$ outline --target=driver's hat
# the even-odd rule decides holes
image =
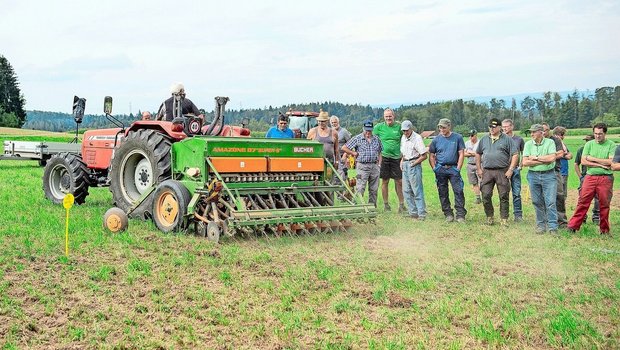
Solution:
[[[177,94],[182,92],[183,90],[184,92],[184,86],[183,84],[179,82],[180,83],[175,83],[171,86],[170,90],[172,94]]]

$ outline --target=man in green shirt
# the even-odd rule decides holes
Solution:
[[[382,153],[382,162],[380,168],[380,177],[382,181],[381,187],[384,204],[384,211],[391,211],[388,196],[388,187],[390,179],[394,179],[395,183],[396,191],[399,201],[398,213],[407,213],[404,203],[404,199],[402,189],[402,171],[400,167],[401,154],[400,151],[400,142],[402,134],[400,123],[395,121],[395,114],[392,109],[388,108],[384,111],[384,122],[378,124],[374,127],[373,132],[380,140],[383,148]]]
[[[580,229],[589,208],[591,202],[595,195],[599,197],[600,215],[599,228],[601,234],[609,234],[610,230],[609,219],[610,204],[613,192],[613,184],[612,161],[614,157],[616,149],[615,143],[610,140],[606,139],[607,126],[603,123],[596,123],[593,128],[594,140],[587,142],[584,147],[582,155],[581,164],[586,166],[587,169],[579,195],[577,206],[573,215],[568,224],[568,230],[574,232]]]
[[[557,183],[554,170],[556,158],[556,148],[553,140],[543,137],[543,126],[539,124],[533,124],[530,129],[532,139],[526,142],[524,146],[523,157],[523,166],[530,167],[527,175],[532,202],[534,206],[536,215],[536,233],[541,234],[548,230],[552,234],[557,233],[558,225],[556,203]]]

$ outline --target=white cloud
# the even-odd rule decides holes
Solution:
[[[316,1],[298,4],[274,0],[258,2],[234,1],[190,1],[177,3],[166,1],[110,1],[103,2],[56,1],[0,2],[4,12],[0,27],[2,52],[16,69],[29,109],[58,110],[68,111],[72,94],[84,95],[99,110],[99,102],[106,94],[116,97],[116,112],[128,112],[131,103],[133,111],[156,108],[168,94],[168,87],[172,81],[184,81],[191,98],[200,106],[210,109],[214,95],[231,95],[231,107],[256,107],[322,100],[368,103],[413,102],[431,99],[497,95],[534,91],[586,88],[617,84],[620,79],[620,49],[615,43],[620,32],[620,5],[614,1],[467,1],[349,1]]]

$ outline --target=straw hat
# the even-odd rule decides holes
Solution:
[[[326,112],[321,109],[318,118],[317,116],[317,121],[327,121],[329,120],[329,116],[328,112]]]

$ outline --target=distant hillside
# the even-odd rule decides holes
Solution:
[[[489,103],[492,99],[503,100],[510,103],[514,97],[515,100],[519,109],[521,104],[526,97],[529,97],[535,99],[543,99],[545,92],[531,92],[529,93],[522,93],[510,95],[496,96],[480,96],[463,98],[464,101],[473,101],[477,103]],[[372,107],[379,108],[384,108],[388,107],[393,109],[398,108],[401,106],[413,105],[417,104],[436,103],[448,101],[452,101],[449,99],[436,99],[438,100],[426,101],[420,101],[395,103],[373,104]],[[587,90],[576,90],[580,95],[591,96],[594,94],[593,90],[585,89]],[[574,91],[559,91],[558,94],[565,97],[574,93]]]
[[[576,90],[572,92],[549,92],[530,94],[523,94],[499,97],[479,97],[472,99],[461,99],[394,106],[398,120],[409,119],[418,130],[434,130],[440,118],[451,118],[456,131],[465,132],[470,129],[485,130],[488,120],[493,117],[501,119],[508,118],[513,119],[518,129],[529,127],[532,123],[544,121],[553,126],[560,125],[570,128],[589,127],[595,122],[604,121],[610,126],[620,125],[620,86],[598,88],[592,93],[588,90],[581,92]],[[321,110],[340,117],[341,125],[353,132],[359,132],[365,119],[381,122],[384,108],[358,104],[345,104],[337,102],[327,101],[304,104],[292,104],[253,109],[227,110],[225,114],[227,124],[238,124],[245,118],[249,119],[251,130],[264,132],[269,128],[279,113],[284,113],[290,109],[317,112]],[[40,111],[27,111],[27,120],[23,127],[29,129],[56,131],[68,131],[76,129],[71,114]],[[80,128],[85,129],[111,127],[114,125],[101,115],[86,115]],[[132,115],[115,116],[127,125],[138,119]],[[213,112],[205,112],[208,121],[213,118]]]

